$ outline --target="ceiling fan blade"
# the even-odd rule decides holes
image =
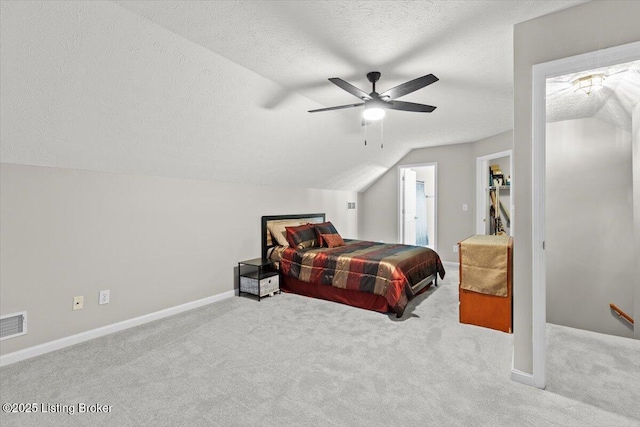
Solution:
[[[327,111],[343,109],[355,107],[358,107],[364,105],[364,103],[359,103],[355,104],[352,104],[326,108],[311,110],[307,111],[311,113],[318,112]]]
[[[391,101],[387,103],[386,108],[390,109],[406,111],[419,112],[425,112],[429,113],[435,110],[438,107],[428,105],[408,102],[398,101]]]
[[[345,81],[339,78],[329,78],[329,82],[330,81],[342,89],[363,100],[368,100],[373,99],[367,93]]]
[[[389,96],[392,100],[398,98],[413,92],[429,85],[439,80],[437,77],[432,74],[430,74],[415,79],[390,89],[380,94],[380,98],[381,97]]]

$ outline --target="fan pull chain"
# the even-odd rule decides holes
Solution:
[[[383,130],[384,122],[385,121],[381,120],[380,128],[381,130],[381,149],[384,148],[383,141]]]
[[[367,126],[363,126],[365,131],[365,136],[364,145],[367,146]]]

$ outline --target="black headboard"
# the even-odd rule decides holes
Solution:
[[[269,245],[268,242],[268,232],[267,223],[274,220],[297,219],[305,218],[310,220],[310,222],[324,222],[326,217],[324,213],[314,213],[310,214],[296,214],[284,215],[262,216],[261,219],[261,232],[262,250],[261,254],[262,258],[266,258],[267,256],[268,249],[274,246],[273,244]]]

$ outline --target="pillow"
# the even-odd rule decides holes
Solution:
[[[332,248],[336,247],[345,246],[345,242],[344,241],[340,235],[336,233],[337,234],[322,234],[321,236],[327,247]]]
[[[286,231],[287,240],[290,246],[298,249],[302,249],[319,246],[318,243],[314,224],[306,224],[293,227],[289,226],[285,227]]]
[[[287,220],[280,220],[268,221],[267,228],[270,233],[272,238],[275,242],[272,241],[273,244],[284,246],[289,246],[286,235],[286,226],[295,226],[303,224],[300,220],[294,219],[289,219]]]
[[[322,223],[315,224],[318,241],[319,246],[326,246],[323,241],[322,234],[338,234],[338,232],[331,222],[327,221]]]

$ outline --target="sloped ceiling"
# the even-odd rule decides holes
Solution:
[[[513,121],[512,64],[512,25],[577,4],[584,1],[392,1],[388,2],[328,1],[169,1],[1,2],[1,160],[5,162],[282,186],[294,186],[358,191],[366,187],[413,148],[471,142],[510,129]],[[367,91],[371,90],[365,76],[368,71],[380,71],[379,92],[430,72],[441,80],[402,99],[438,106],[431,115],[390,111],[384,121],[362,128],[358,109],[312,114],[306,110],[358,101],[326,80],[338,76]]]
[[[552,122],[573,119],[595,117],[630,132],[632,127],[632,107],[640,101],[640,60],[608,67],[601,67],[548,79],[547,84],[547,121]],[[603,74],[605,78],[601,89],[588,95],[579,91],[575,91],[573,84],[578,78],[596,74]]]

